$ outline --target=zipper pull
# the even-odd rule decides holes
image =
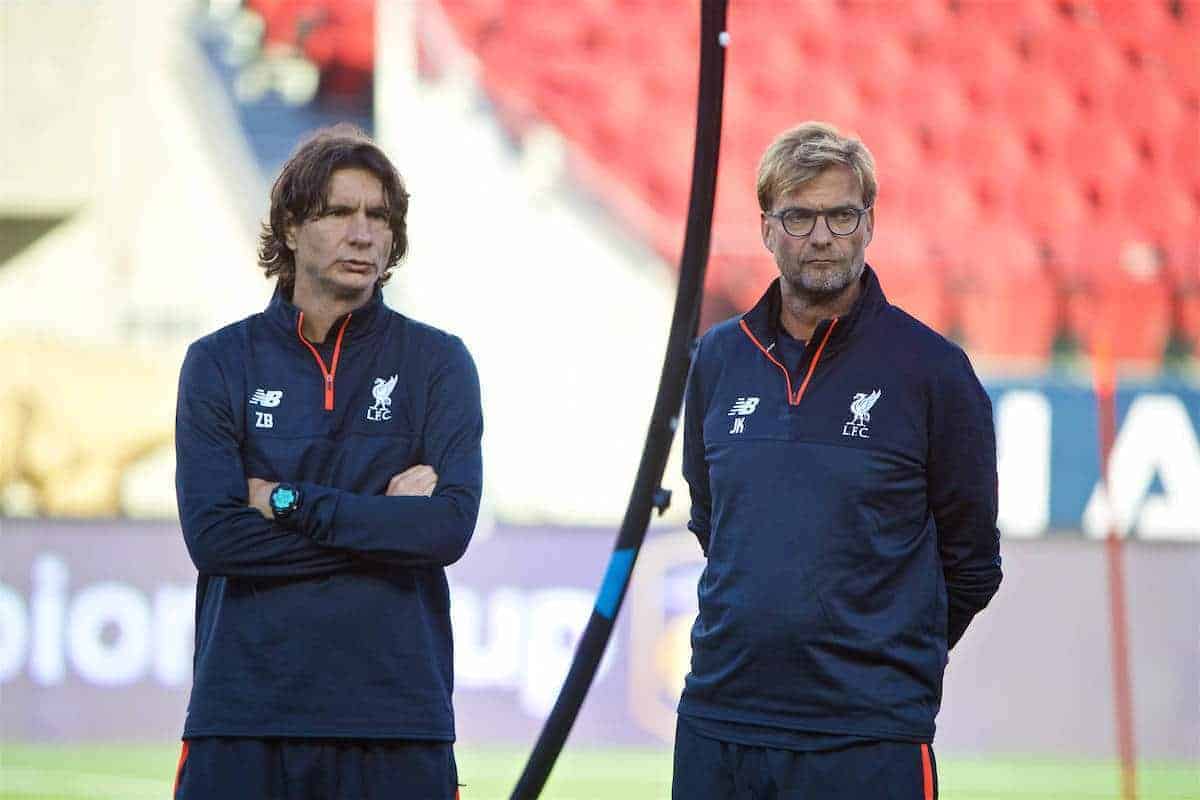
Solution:
[[[334,376],[331,374],[325,374],[325,410],[333,410],[334,384]]]

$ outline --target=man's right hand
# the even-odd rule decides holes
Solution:
[[[393,476],[390,480],[385,493],[388,496],[431,496],[437,484],[438,477],[433,468],[427,465],[419,464]]]

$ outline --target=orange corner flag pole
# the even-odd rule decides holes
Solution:
[[[1098,415],[1101,481],[1108,511],[1108,528],[1106,546],[1112,637],[1112,669],[1114,685],[1114,702],[1121,771],[1122,800],[1136,800],[1137,795],[1132,700],[1132,682],[1129,661],[1125,590],[1123,541],[1119,533],[1109,479],[1109,464],[1116,431],[1115,398],[1116,379],[1110,341],[1107,335],[1102,335],[1096,343],[1093,353],[1094,383]]]

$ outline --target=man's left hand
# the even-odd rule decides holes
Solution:
[[[268,481],[256,478],[248,478],[248,506],[257,509],[267,520],[273,520],[274,516],[269,503],[270,495],[279,482]]]

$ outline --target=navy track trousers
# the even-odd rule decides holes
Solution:
[[[457,771],[451,742],[395,740],[313,739],[198,737],[184,740],[173,795],[175,800],[453,800],[458,797]]]
[[[936,763],[931,745],[911,742],[872,741],[831,750],[797,751],[751,746],[717,740],[700,735],[681,714],[678,718],[675,743],[672,800],[937,800]]]

